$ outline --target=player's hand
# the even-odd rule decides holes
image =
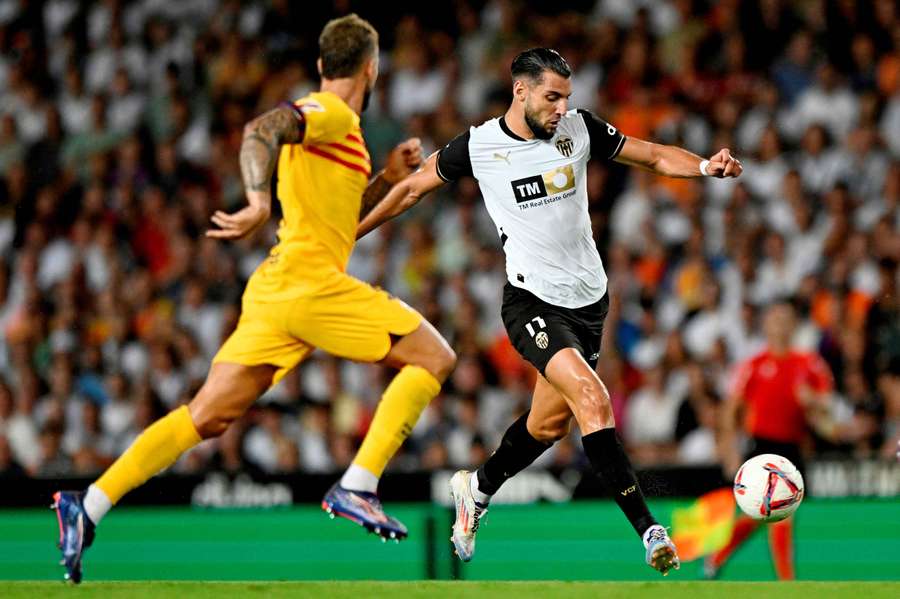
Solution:
[[[384,176],[389,183],[394,184],[400,181],[410,174],[416,171],[422,164],[424,160],[420,138],[411,138],[399,144],[389,153],[386,163]]]
[[[736,177],[740,176],[742,172],[742,166],[739,160],[732,156],[729,149],[723,148],[709,159],[709,162],[706,167],[706,171],[709,175],[717,178]]]
[[[805,409],[812,409],[816,407],[816,396],[807,384],[800,384],[795,389],[795,393],[799,403]]]
[[[211,221],[220,228],[206,230],[206,236],[219,239],[239,239],[250,235],[260,228],[268,219],[270,215],[270,210],[265,203],[255,202],[238,211],[230,214],[218,210],[211,216]]]

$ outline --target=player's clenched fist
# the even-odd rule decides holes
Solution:
[[[385,170],[385,176],[388,182],[393,184],[398,182],[419,168],[423,161],[423,156],[421,142],[419,138],[410,138],[396,146],[388,155]]]
[[[739,160],[732,156],[729,149],[723,148],[710,158],[706,166],[704,174],[718,178],[737,177],[741,175],[742,171],[742,166]]]

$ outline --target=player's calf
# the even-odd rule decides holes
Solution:
[[[527,431],[531,437],[543,444],[549,446],[562,439],[569,433],[571,426],[571,413],[567,411],[566,413],[547,416],[542,418],[536,415],[536,413],[533,409],[529,412],[526,424]]]
[[[530,411],[524,414],[511,425],[504,434],[499,447],[477,471],[474,476],[475,480],[473,490],[476,500],[487,505],[491,496],[495,494],[503,483],[532,463],[548,449],[552,446],[552,442],[543,441],[533,437],[528,428]],[[549,435],[555,437],[556,430]]]
[[[271,384],[276,368],[270,365],[263,365],[250,367],[227,363],[214,363],[205,384],[188,405],[194,427],[202,439],[218,437],[236,420],[242,416],[246,411]]]

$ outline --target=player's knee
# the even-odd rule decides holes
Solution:
[[[194,420],[194,424],[198,434],[203,439],[208,439],[217,437],[223,434],[235,419],[221,414],[214,414],[200,413]]]
[[[427,352],[425,352],[420,356],[418,365],[425,369],[440,382],[443,383],[454,369],[457,361],[457,356],[453,349],[442,339],[437,339],[431,346]]]
[[[457,356],[455,352],[445,341],[439,349],[435,358],[434,369],[432,373],[436,378],[442,382],[448,377],[455,367],[457,362]]]
[[[217,437],[223,434],[227,429],[240,415],[221,409],[217,409],[215,405],[204,401],[202,397],[198,396],[189,404],[189,408],[192,418],[193,423],[199,436],[203,439],[208,439]]]
[[[614,426],[614,417],[611,403],[608,392],[604,384],[600,380],[593,377],[584,377],[579,382],[579,396],[576,401],[582,411],[588,412],[593,418],[600,422],[603,427]]]

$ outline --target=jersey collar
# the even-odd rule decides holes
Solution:
[[[505,120],[505,116],[499,116],[499,125],[502,131],[507,135],[515,140],[524,142],[533,141],[525,139],[513,132],[508,126]]]

